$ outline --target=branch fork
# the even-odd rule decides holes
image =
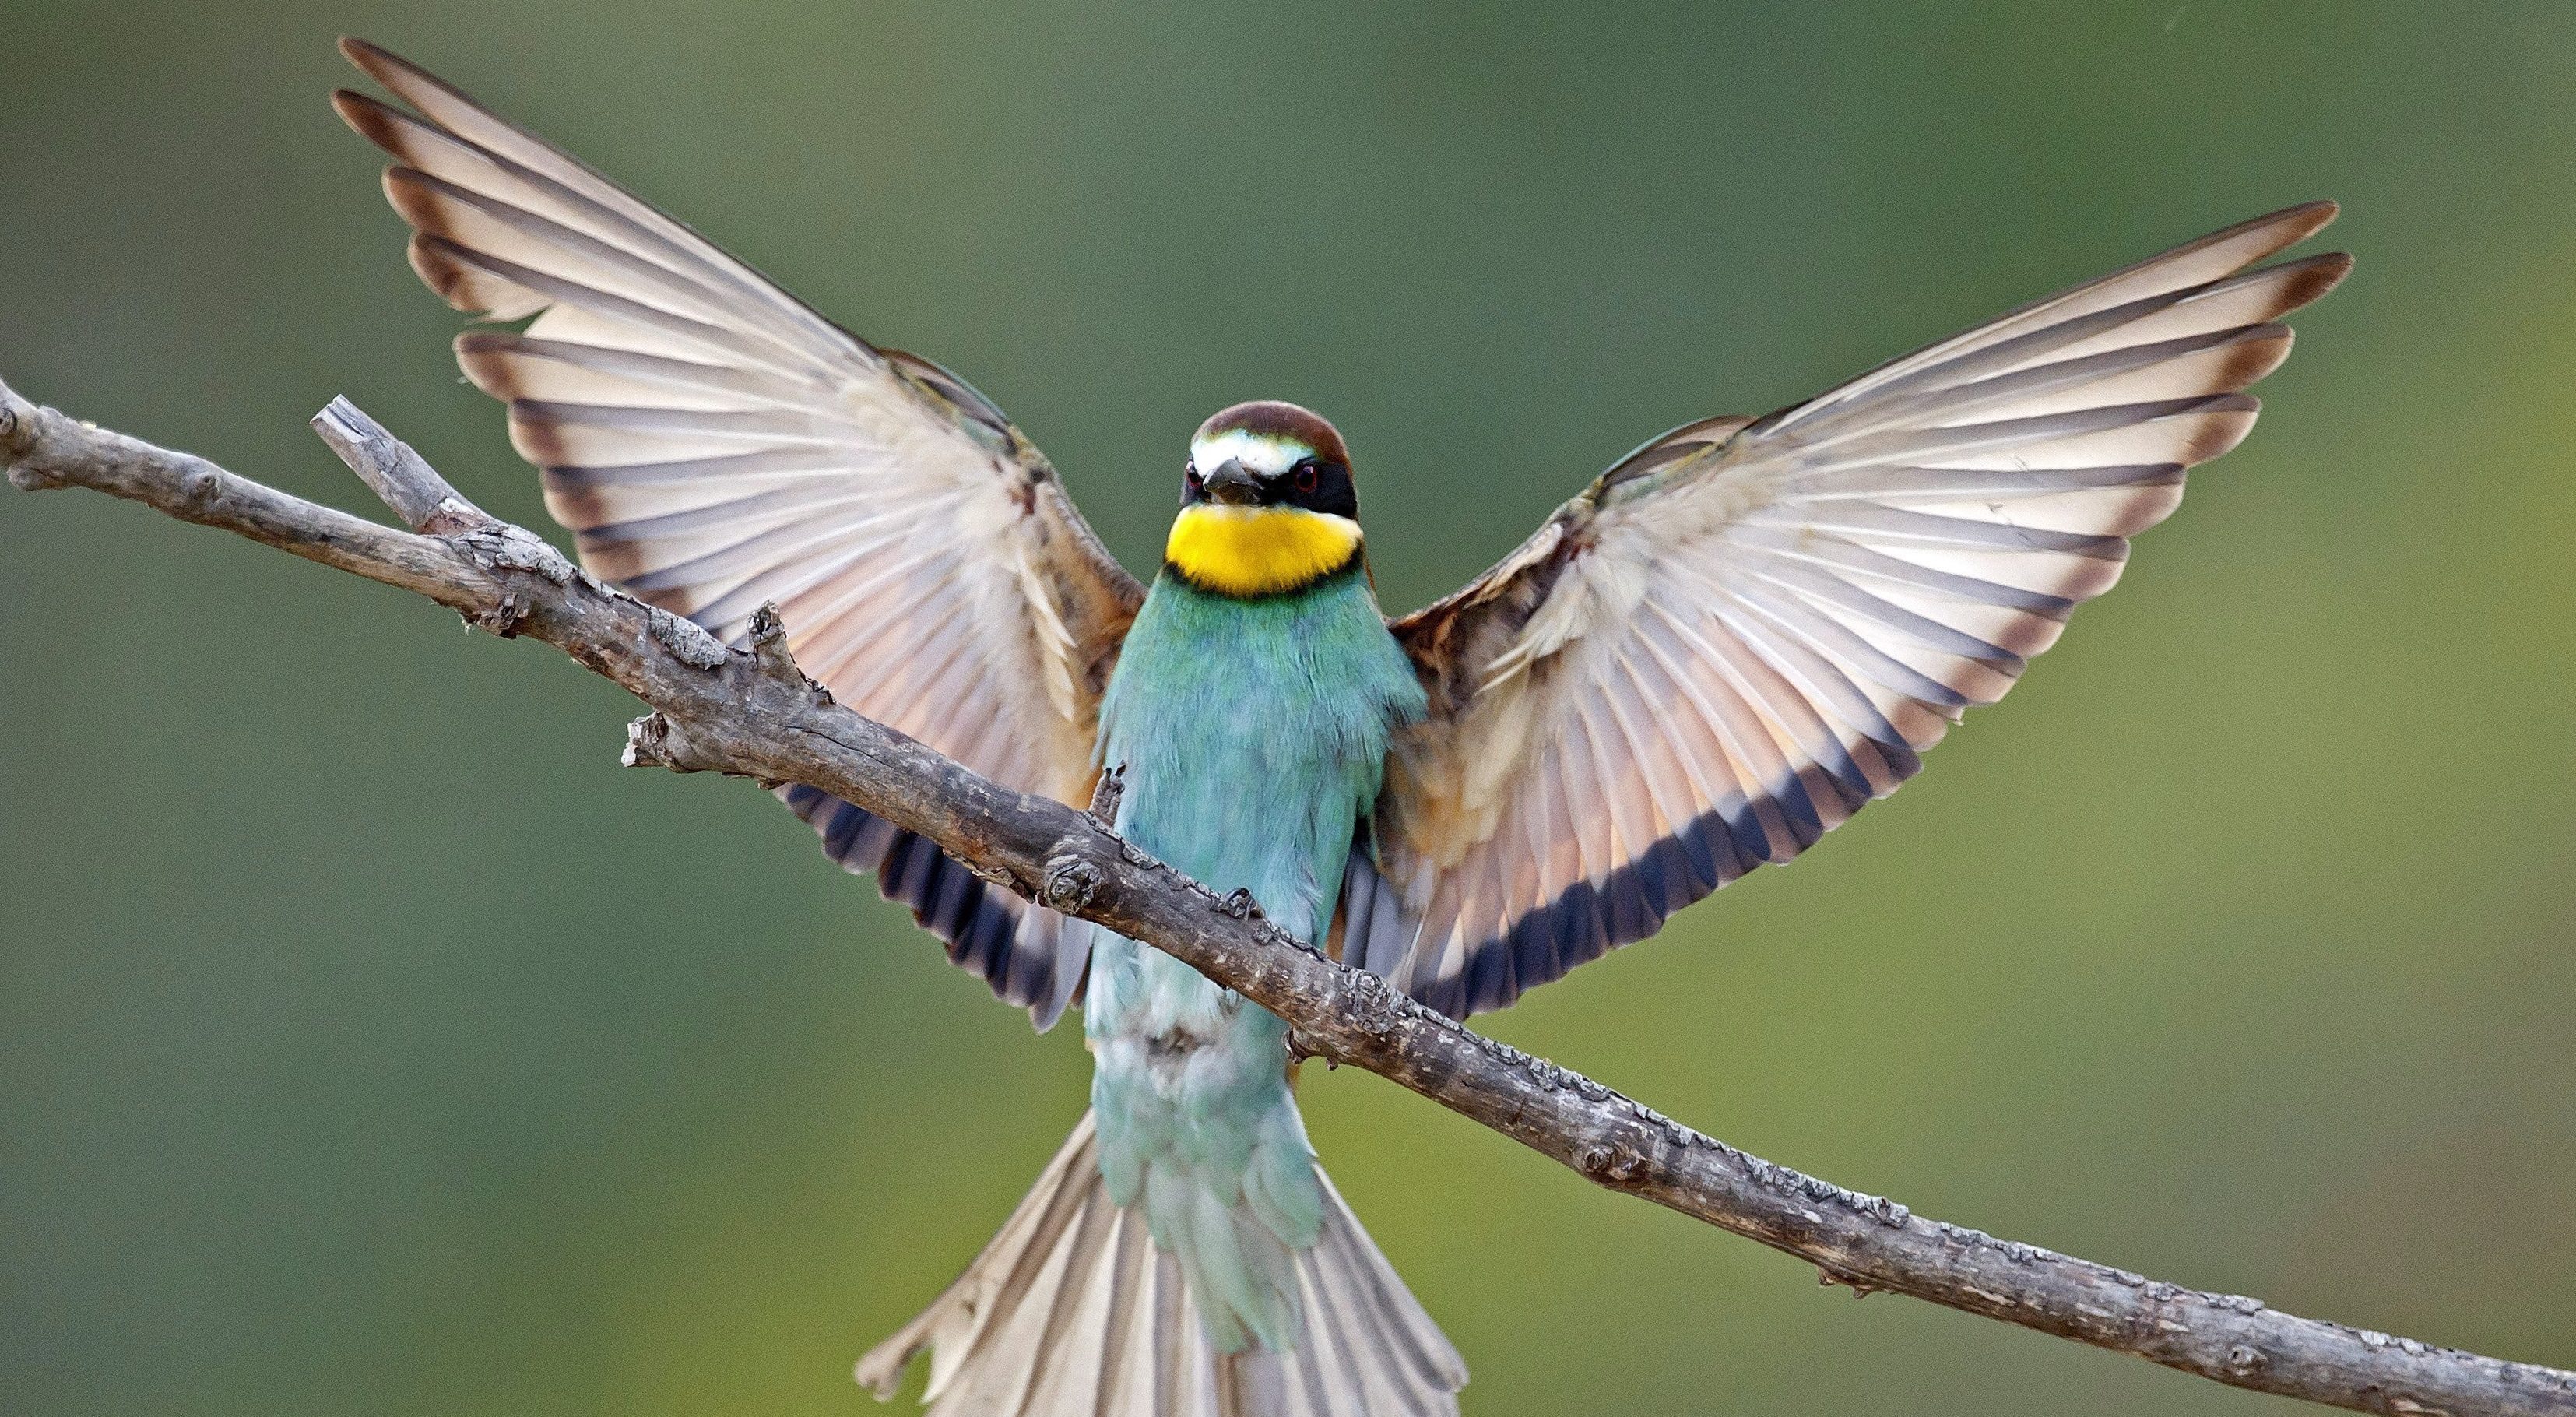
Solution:
[[[628,726],[625,763],[813,785],[927,837],[983,878],[1162,949],[1288,1021],[1292,1051],[1372,1071],[1559,1161],[1598,1185],[1647,1199],[1811,1262],[1823,1284],[1904,1294],[2161,1363],[2225,1383],[2373,1413],[2576,1417],[2576,1373],[2490,1358],[2274,1311],[2251,1297],[2204,1293],[1912,1214],[1907,1207],[1774,1164],[1707,1137],[1587,1077],[1484,1037],[1289,938],[1244,902],[1220,896],[1149,857],[1112,830],[1123,770],[1105,773],[1088,812],[990,783],[908,737],[843,708],[796,666],[774,607],[755,615],[741,648],[729,648],[695,624],[597,583],[541,538],[475,508],[416,453],[342,398],[313,419],[318,433],[405,524],[401,531],[284,494],[213,465],[37,407],[0,384],[0,460],[19,489],[88,487],[429,597],[497,636],[541,639],[634,693],[651,711]]]

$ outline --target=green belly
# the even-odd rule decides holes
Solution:
[[[1131,631],[1103,707],[1102,760],[1128,769],[1117,826],[1139,846],[1218,891],[1248,890],[1274,924],[1311,944],[1322,944],[1357,822],[1375,799],[1392,726],[1421,712],[1422,693],[1356,570],[1299,595],[1244,602],[1205,594],[1168,575],[1158,581]],[[1313,1243],[1323,1204],[1310,1149],[1286,1085],[1285,1024],[1159,951],[1104,933],[1095,940],[1084,1008],[1103,1175],[1120,1205],[1142,1205],[1156,1243],[1182,1260],[1218,1348],[1284,1347],[1297,1328],[1292,1253]]]

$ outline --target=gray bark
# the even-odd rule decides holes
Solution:
[[[1551,1157],[1603,1187],[1641,1197],[1814,1263],[1825,1282],[1906,1295],[2140,1357],[2232,1385],[2380,1414],[2576,1414],[2576,1373],[2490,1358],[2273,1310],[2254,1298],[2201,1292],[1911,1214],[1905,1206],[1803,1175],[1707,1137],[1576,1073],[1483,1037],[1296,943],[1236,900],[1223,899],[1117,838],[1099,814],[1005,788],[837,704],[794,665],[774,609],[755,618],[746,648],[729,649],[695,625],[600,585],[538,537],[475,509],[412,451],[342,399],[314,419],[319,433],[413,530],[397,530],[278,492],[213,465],[39,408],[0,385],[0,459],[19,488],[89,487],[434,599],[495,634],[540,639],[631,691],[654,711],[629,726],[626,762],[814,785],[933,840],[984,878],[1163,949],[1289,1021],[1300,1053],[1370,1070]]]

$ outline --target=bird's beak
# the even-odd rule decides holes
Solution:
[[[1260,483],[1238,460],[1228,459],[1204,476],[1205,490],[1212,501],[1225,505],[1253,505],[1260,500]]]

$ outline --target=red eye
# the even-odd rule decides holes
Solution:
[[[1296,491],[1302,494],[1309,494],[1315,492],[1319,485],[1319,471],[1313,462],[1304,462],[1295,467],[1293,483]]]

